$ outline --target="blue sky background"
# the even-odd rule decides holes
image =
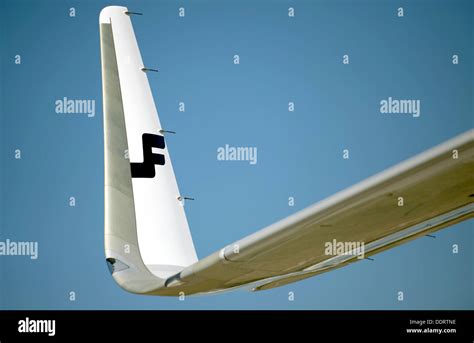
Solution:
[[[145,64],[161,71],[149,77],[163,127],[179,132],[167,139],[181,193],[198,199],[185,207],[199,258],[409,157],[473,127],[473,1],[203,1],[112,2],[145,14],[132,20]],[[294,284],[263,292],[240,291],[209,297],[188,297],[183,303],[174,298],[138,296],[126,293],[115,284],[105,265],[103,247],[103,133],[98,14],[110,1],[0,1],[1,55],[0,240],[39,241],[39,260],[22,257],[0,257],[0,308],[9,309],[474,309],[474,237],[472,220],[438,232],[435,239],[425,237],[375,256],[375,261],[364,261]],[[421,99],[421,117],[379,114],[379,100],[389,98]],[[224,144],[258,147],[258,164],[216,161],[216,149]],[[54,102],[63,98],[96,100],[96,116],[56,114]],[[186,18],[178,18],[178,7],[186,7]],[[342,149],[350,149],[350,160],[342,160]],[[22,160],[14,160],[14,149],[22,149]],[[295,113],[287,112],[288,101],[295,101]],[[399,289],[406,293],[404,302],[396,301]],[[296,9],[295,19],[287,16],[289,5]],[[342,65],[342,55],[350,54],[350,65]],[[186,113],[178,112],[178,102],[186,102]],[[395,11],[402,5],[406,16],[398,18]],[[451,64],[452,54],[459,54],[459,65]],[[69,291],[76,291],[76,302],[69,302]],[[69,207],[68,197],[76,197],[76,207]],[[232,64],[234,54],[240,54],[240,65]],[[76,7],[76,18],[69,17],[69,7]],[[22,65],[13,64],[16,55],[21,54]],[[459,254],[452,254],[452,244],[459,244]],[[287,301],[289,291],[296,293],[294,302]],[[295,197],[295,207],[288,207],[289,196]]]

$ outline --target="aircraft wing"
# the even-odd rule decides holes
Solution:
[[[105,249],[107,261],[115,281],[124,289],[133,293],[171,296],[214,293],[240,287],[261,290],[276,287],[322,273],[359,260],[362,254],[366,257],[472,217],[474,212],[474,130],[470,130],[439,145],[403,162],[221,249],[201,260],[197,260],[167,148],[133,30],[128,9],[112,6],[102,10],[100,17],[104,113],[105,203]],[[328,245],[338,243],[364,243],[363,250],[353,245],[354,249],[343,253],[333,251],[328,253]],[[148,173],[136,172],[136,164],[145,169],[154,168]],[[152,148],[160,148],[161,154],[156,153]],[[123,157],[128,149],[129,159]]]

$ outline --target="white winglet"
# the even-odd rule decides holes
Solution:
[[[130,177],[132,189],[121,193],[131,192],[139,251],[143,262],[152,273],[163,278],[176,273],[197,261],[197,257],[182,204],[177,199],[180,194],[178,188],[165,139],[161,132],[162,128],[149,85],[147,75],[143,70],[144,66],[129,15],[125,7],[112,6],[104,8],[100,14],[104,110],[105,154],[105,180],[106,186],[120,191],[120,187],[128,187]],[[114,206],[118,201],[118,196],[106,192],[106,222],[107,220],[107,207]],[[116,251],[114,256],[107,256],[127,265],[127,253],[123,251]],[[107,251],[112,251],[117,248],[105,246]],[[116,142],[122,135],[125,141]],[[128,150],[129,161],[125,160],[127,152],[123,150]],[[130,173],[122,169],[128,166]],[[116,146],[121,146],[117,152]]]

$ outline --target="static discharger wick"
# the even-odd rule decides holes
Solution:
[[[143,13],[128,11],[123,12],[127,15],[143,15]]]
[[[150,72],[159,72],[158,69],[155,69],[147,68],[144,67],[140,69],[144,72],[152,71]]]
[[[159,133],[163,134],[165,133],[176,134],[176,132],[174,131],[172,131],[160,129],[159,132]]]

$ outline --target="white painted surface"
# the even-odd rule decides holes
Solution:
[[[132,178],[139,247],[143,261],[147,265],[154,265],[153,271],[157,276],[166,277],[173,268],[164,267],[161,274],[159,266],[188,266],[198,261],[183,207],[177,199],[179,192],[167,147],[159,150],[165,157],[165,165],[155,165],[156,174],[154,178]],[[142,134],[147,133],[161,135],[158,131],[162,128],[160,123],[146,73],[140,69],[144,67],[129,15],[124,14],[128,9],[124,7],[113,6],[104,8],[100,14],[100,23],[111,23],[113,32],[127,134],[130,162],[143,163]]]

